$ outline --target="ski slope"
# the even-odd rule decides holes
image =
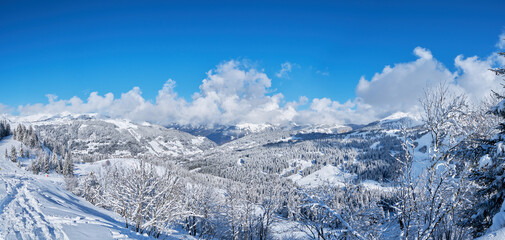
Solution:
[[[94,206],[83,199],[74,195],[63,188],[63,181],[61,177],[52,175],[35,175],[19,168],[4,156],[5,149],[10,150],[12,146],[18,147],[21,143],[8,137],[0,141],[0,192],[0,239],[131,239],[152,239],[149,237],[140,235],[125,228],[119,216],[112,212]]]

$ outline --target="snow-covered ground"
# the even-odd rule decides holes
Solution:
[[[346,179],[350,179],[354,177],[354,176],[348,173],[342,172],[339,168],[329,165],[328,165],[304,177],[298,174],[291,175],[290,178],[294,181],[301,186],[308,187],[315,187],[320,186],[324,184],[338,185],[342,186],[346,183]]]
[[[502,228],[495,231],[493,231],[481,237],[476,239],[477,240],[501,240],[505,239],[505,228]]]
[[[140,235],[126,228],[117,214],[95,206],[64,189],[62,177],[53,175],[36,175],[19,168],[12,162],[4,156],[5,149],[10,150],[13,145],[17,147],[22,144],[9,137],[0,141],[0,196],[0,239],[152,239],[149,237]],[[173,236],[174,240],[183,236]]]

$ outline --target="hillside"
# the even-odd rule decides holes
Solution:
[[[49,174],[33,175],[2,156],[0,156],[0,239],[110,239],[154,239],[134,232],[124,227],[125,223],[117,214],[96,206],[64,189],[64,178],[53,173]],[[12,146],[19,147],[21,143],[8,137],[0,141],[0,151],[10,150]],[[179,239],[178,234],[174,234],[168,239]],[[23,165],[29,164],[29,159],[24,159]]]
[[[35,119],[31,118],[23,118],[17,119],[18,122],[33,126],[36,132],[46,141],[46,145],[51,146],[60,145],[64,143],[66,147],[72,150],[73,154],[87,158],[94,157],[98,159],[110,157],[133,157],[148,156],[157,157],[180,158],[187,159],[208,149],[215,147],[215,143],[204,137],[197,137],[190,134],[173,129],[169,129],[164,127],[147,123],[140,124],[121,119],[113,119],[91,115],[70,115],[60,115]]]

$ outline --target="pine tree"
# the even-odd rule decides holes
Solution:
[[[42,170],[43,171],[46,173],[49,173],[50,171],[50,166],[49,157],[48,155],[44,155],[43,159]]]
[[[20,146],[20,154],[19,154],[21,158],[24,158],[25,157],[24,150],[22,146]]]
[[[65,160],[64,167],[63,171],[64,175],[69,176],[73,176],[74,172],[74,167],[73,160],[72,160],[70,151],[67,151],[66,155],[65,156]]]
[[[30,136],[27,131],[25,131],[23,139],[23,143],[27,145],[29,145],[30,141],[29,142],[30,138],[29,138]]]
[[[505,96],[495,92],[495,96],[501,100],[498,104],[491,109],[490,113],[502,119],[497,128],[498,133],[490,139],[484,141],[475,152],[480,151],[481,159],[476,165],[473,170],[472,176],[472,180],[480,186],[480,190],[475,193],[475,197],[478,201],[473,208],[470,217],[469,224],[473,226],[475,236],[480,236],[492,225],[493,216],[499,212],[505,199],[505,183],[503,180],[505,177]],[[505,75],[505,69],[502,68],[490,69],[498,75]],[[500,55],[505,56],[505,53],[500,53]]]
[[[35,147],[38,140],[37,139],[37,135],[32,131],[30,135],[30,147],[34,148]]]
[[[15,139],[21,142],[23,142],[24,132],[24,126],[22,125],[18,125],[16,137],[18,137]]]
[[[63,168],[62,159],[60,158],[58,158],[56,168],[58,173],[63,174]]]
[[[7,136],[11,134],[10,129],[10,125],[6,122],[8,121],[0,121],[0,139],[2,139],[2,138]]]
[[[40,168],[39,161],[37,160],[32,160],[31,167],[32,173],[34,174],[38,174],[40,172]]]
[[[12,146],[11,151],[11,156],[10,154],[11,161],[15,163],[17,159],[17,152],[14,146]]]
[[[33,133],[33,127],[30,125],[28,129],[28,134],[32,135]]]
[[[56,154],[53,151],[51,158],[51,165],[53,169],[56,169],[54,170],[58,173],[60,173],[58,164],[59,162],[58,163],[58,158]]]
[[[9,157],[7,149],[5,149],[5,159],[8,159]]]
[[[83,194],[87,201],[88,201],[95,205],[97,204],[101,197],[100,193],[100,189],[101,187],[96,176],[93,171],[85,178],[85,180],[83,189],[84,193]]]

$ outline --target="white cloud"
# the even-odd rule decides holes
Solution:
[[[458,86],[462,88],[467,95],[474,101],[478,101],[491,95],[491,90],[500,90],[502,81],[500,77],[495,75],[493,72],[489,71],[498,59],[495,53],[486,59],[482,60],[476,56],[465,58],[461,55],[457,56],[455,59],[455,65],[459,70],[460,74],[457,78]]]
[[[208,72],[200,87],[200,92],[194,94],[191,103],[177,96],[175,89],[175,81],[169,79],[158,93],[154,103],[143,98],[140,88],[136,87],[117,98],[110,92],[102,96],[95,92],[91,93],[86,102],[77,97],[66,100],[58,100],[56,95],[47,95],[49,103],[28,105],[18,107],[19,115],[48,114],[57,114],[62,112],[79,113],[98,113],[114,117],[127,118],[136,121],[147,121],[162,124],[178,123],[199,125],[204,124],[212,125],[217,124],[236,124],[244,122],[255,123],[262,123],[267,122],[275,124],[280,124],[291,121],[297,114],[296,109],[299,103],[284,103],[284,96],[280,93],[269,95],[271,81],[265,73],[249,67],[237,61],[229,61],[218,65],[215,69]]]
[[[298,124],[343,124],[348,123],[365,124],[399,111],[416,113],[420,110],[418,100],[426,87],[443,82],[447,83],[454,91],[467,94],[472,101],[477,101],[489,95],[492,89],[497,90],[501,89],[502,80],[487,69],[505,64],[505,60],[494,53],[486,58],[456,56],[454,63],[457,71],[451,72],[437,60],[429,50],[417,46],[413,51],[416,57],[414,61],[387,66],[369,79],[362,77],[356,87],[356,97],[343,103],[327,98],[317,98],[310,100],[302,95],[298,101],[286,102],[282,93],[271,93],[271,80],[264,72],[239,61],[230,61],[217,65],[215,69],[208,71],[200,86],[200,91],[193,94],[191,101],[187,101],[177,95],[175,81],[169,79],[158,92],[154,102],[143,98],[140,88],[136,87],[118,97],[109,92],[102,96],[93,91],[85,101],[77,97],[66,100],[59,100],[55,95],[47,95],[49,103],[18,106],[19,115],[45,114],[55,114],[63,112],[80,113],[98,113],[114,117],[128,118],[134,121],[147,121],[165,125],[173,123],[199,125],[254,123],[284,124],[294,122]],[[286,62],[278,74],[283,77],[296,65]],[[0,104],[0,112],[8,111],[8,108]],[[299,106],[306,104],[310,106],[300,109]]]
[[[325,98],[312,100],[310,108],[299,112],[297,120],[320,124],[345,123],[352,123],[363,124],[386,116],[399,111],[417,114],[420,110],[419,99],[426,88],[442,82],[448,84],[452,91],[466,94],[473,103],[477,103],[491,94],[491,90],[500,90],[503,80],[488,70],[493,66],[499,65],[504,66],[504,57],[498,57],[496,53],[483,60],[475,56],[467,58],[460,56],[455,57],[455,65],[459,71],[451,72],[434,58],[430,51],[420,47],[414,48],[414,54],[419,58],[414,61],[387,66],[381,72],[377,73],[369,80],[362,76],[356,88],[356,98],[343,103]]]
[[[292,70],[293,66],[290,62],[286,62],[281,64],[281,69],[276,74],[277,77],[280,78],[289,78],[289,74]]]
[[[12,108],[8,106],[1,103],[0,104],[0,114],[7,114],[12,112]]]
[[[360,124],[368,123],[373,120],[376,114],[373,108],[369,104],[363,103],[361,99],[349,100],[343,103],[326,98],[316,98],[311,101],[309,109],[299,111],[299,113],[295,119],[295,122],[303,124],[307,124],[330,125],[351,123]]]
[[[419,46],[414,49],[414,54],[422,59],[431,60],[433,57],[431,51],[428,50]]]
[[[375,108],[380,118],[397,111],[410,112],[414,111],[417,105],[419,99],[425,87],[442,82],[452,84],[456,75],[448,70],[432,56],[431,52],[423,48],[417,47],[413,53],[419,58],[412,62],[395,64],[393,67],[389,66],[385,67],[382,72],[375,74],[370,81],[362,77],[360,80],[356,89],[356,94],[363,102],[368,104]]]
[[[501,49],[505,49],[505,33],[502,33],[499,37],[498,44],[497,42],[496,46]]]

